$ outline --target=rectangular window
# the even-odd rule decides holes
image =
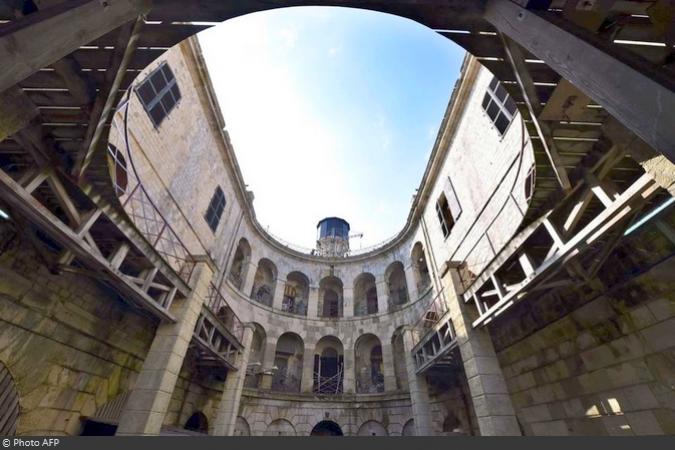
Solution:
[[[214,233],[216,231],[226,203],[224,194],[221,188],[217,187],[213,195],[206,213],[205,214],[205,218],[209,226]]]
[[[170,68],[167,63],[162,63],[159,67],[149,74],[135,89],[138,96],[146,111],[156,127],[167,117],[169,113],[176,105],[181,97],[180,91],[175,78]]]
[[[441,195],[436,204],[436,210],[439,221],[444,236],[446,239],[449,235],[455,223],[445,194],[441,194]]]
[[[498,131],[500,135],[503,135],[515,116],[517,108],[515,103],[501,83],[494,76],[485,94],[482,104],[483,109],[490,119]]]
[[[443,191],[445,194],[452,216],[455,222],[458,220],[462,213],[462,208],[454,187],[450,178],[448,176]]]

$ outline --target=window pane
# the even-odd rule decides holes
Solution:
[[[516,104],[511,97],[509,97],[506,102],[506,106],[505,104],[507,110],[512,116],[515,115],[516,109],[517,111],[517,106]]]
[[[162,91],[167,84],[161,72],[162,71],[157,71],[151,75],[151,81],[155,88],[155,89],[158,93]]]
[[[179,100],[180,100],[181,96],[180,91],[177,84],[174,84],[170,89],[176,102]]]
[[[152,84],[145,80],[140,86],[137,91],[140,98],[144,105],[148,105],[152,102],[155,97],[155,92],[152,86]]]
[[[495,124],[500,133],[503,134],[506,130],[510,122],[504,113],[500,113],[495,122]]]
[[[486,110],[491,99],[491,98],[490,94],[486,92],[483,100],[482,105],[483,109]]]
[[[159,125],[163,120],[165,116],[164,110],[160,103],[157,103],[149,112],[149,113],[155,124],[155,125]]]
[[[168,114],[168,112],[174,107],[175,103],[174,99],[173,98],[169,92],[166,92],[166,93],[162,98],[161,102]]]
[[[489,86],[492,91],[494,92],[496,87],[497,87],[498,81],[496,77],[493,77],[493,78]]]
[[[504,87],[500,84],[498,88],[497,89],[496,94],[500,101],[504,102],[508,94]]]
[[[487,113],[492,121],[494,122],[496,117],[499,113],[500,111],[499,107],[495,101],[491,101],[491,102],[487,110]]]

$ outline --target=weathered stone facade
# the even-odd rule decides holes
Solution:
[[[246,435],[311,435],[321,423],[326,434],[336,425],[344,435],[579,434],[675,434],[673,253],[675,242],[655,229],[675,226],[672,213],[624,238],[598,276],[576,286],[564,286],[517,304],[485,327],[474,327],[475,312],[460,297],[468,281],[484,270],[524,226],[532,195],[535,159],[526,124],[517,114],[502,134],[487,114],[483,99],[494,77],[473,58],[467,58],[409,216],[400,235],[377,250],[331,259],[299,252],[275,240],[259,226],[224,126],[196,40],[190,40],[171,50],[137,76],[136,86],[163,63],[170,65],[182,97],[159,126],[154,125],[135,91],[130,94],[127,119],[129,148],[120,129],[126,116],[120,111],[109,142],[126,153],[126,170],[137,175],[150,198],[193,256],[201,254],[192,295],[173,306],[176,323],[159,324],[122,300],[113,287],[82,271],[62,271],[48,241],[13,220],[0,221],[0,362],[9,370],[19,395],[18,434],[75,434],[116,431],[121,434],[200,433]],[[215,287],[246,329],[235,367],[212,367],[202,364],[192,332],[210,287]],[[420,373],[411,354],[421,337],[447,310],[458,342],[443,369]],[[218,187],[226,199],[214,231],[205,217]],[[340,304],[336,317],[325,317],[326,292],[333,291]],[[118,198],[123,207],[134,192],[122,190]],[[140,228],[144,217],[129,217]],[[376,298],[364,307],[367,294]]]

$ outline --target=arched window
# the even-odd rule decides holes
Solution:
[[[208,421],[206,417],[203,413],[198,411],[192,414],[186,422],[184,427],[185,429],[205,434],[208,433]]]
[[[205,214],[205,218],[211,230],[215,233],[221,218],[226,202],[224,194],[219,185],[215,191],[213,195],[208,208]]]

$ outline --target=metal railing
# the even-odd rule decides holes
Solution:
[[[431,303],[426,309],[420,318],[413,327],[417,335],[422,339],[444,315],[448,309],[444,296],[441,294],[444,292],[442,288],[440,291],[436,293]],[[434,289],[429,289],[420,300],[433,295]]]
[[[224,297],[212,282],[211,282],[204,305],[213,313],[213,315],[223,323],[229,332],[242,344],[244,328],[242,323],[230,307]]]
[[[322,377],[318,372],[314,372],[314,381],[315,381],[313,389],[314,393],[331,395],[340,394],[343,390],[343,367],[339,366],[336,374],[329,377]]]
[[[300,253],[321,258],[346,258],[366,254],[376,250],[385,246],[393,241],[398,237],[400,233],[398,233],[376,244],[361,248],[354,249],[350,248],[349,252],[341,256],[334,256],[326,257],[317,253],[316,249],[306,247],[289,242],[272,233],[266,229],[265,232],[277,243],[282,246]]]
[[[113,125],[111,129],[111,139],[116,132],[119,136],[118,142],[123,142],[125,148],[124,152],[109,144],[108,153],[111,158],[111,176],[116,193],[122,202],[122,206],[138,229],[167,263],[180,277],[184,282],[188,283],[195,265],[192,255],[173,228],[160,211],[155,204],[138,176],[133,160],[130,142],[128,135],[128,114],[129,102],[127,98],[113,116]]]

